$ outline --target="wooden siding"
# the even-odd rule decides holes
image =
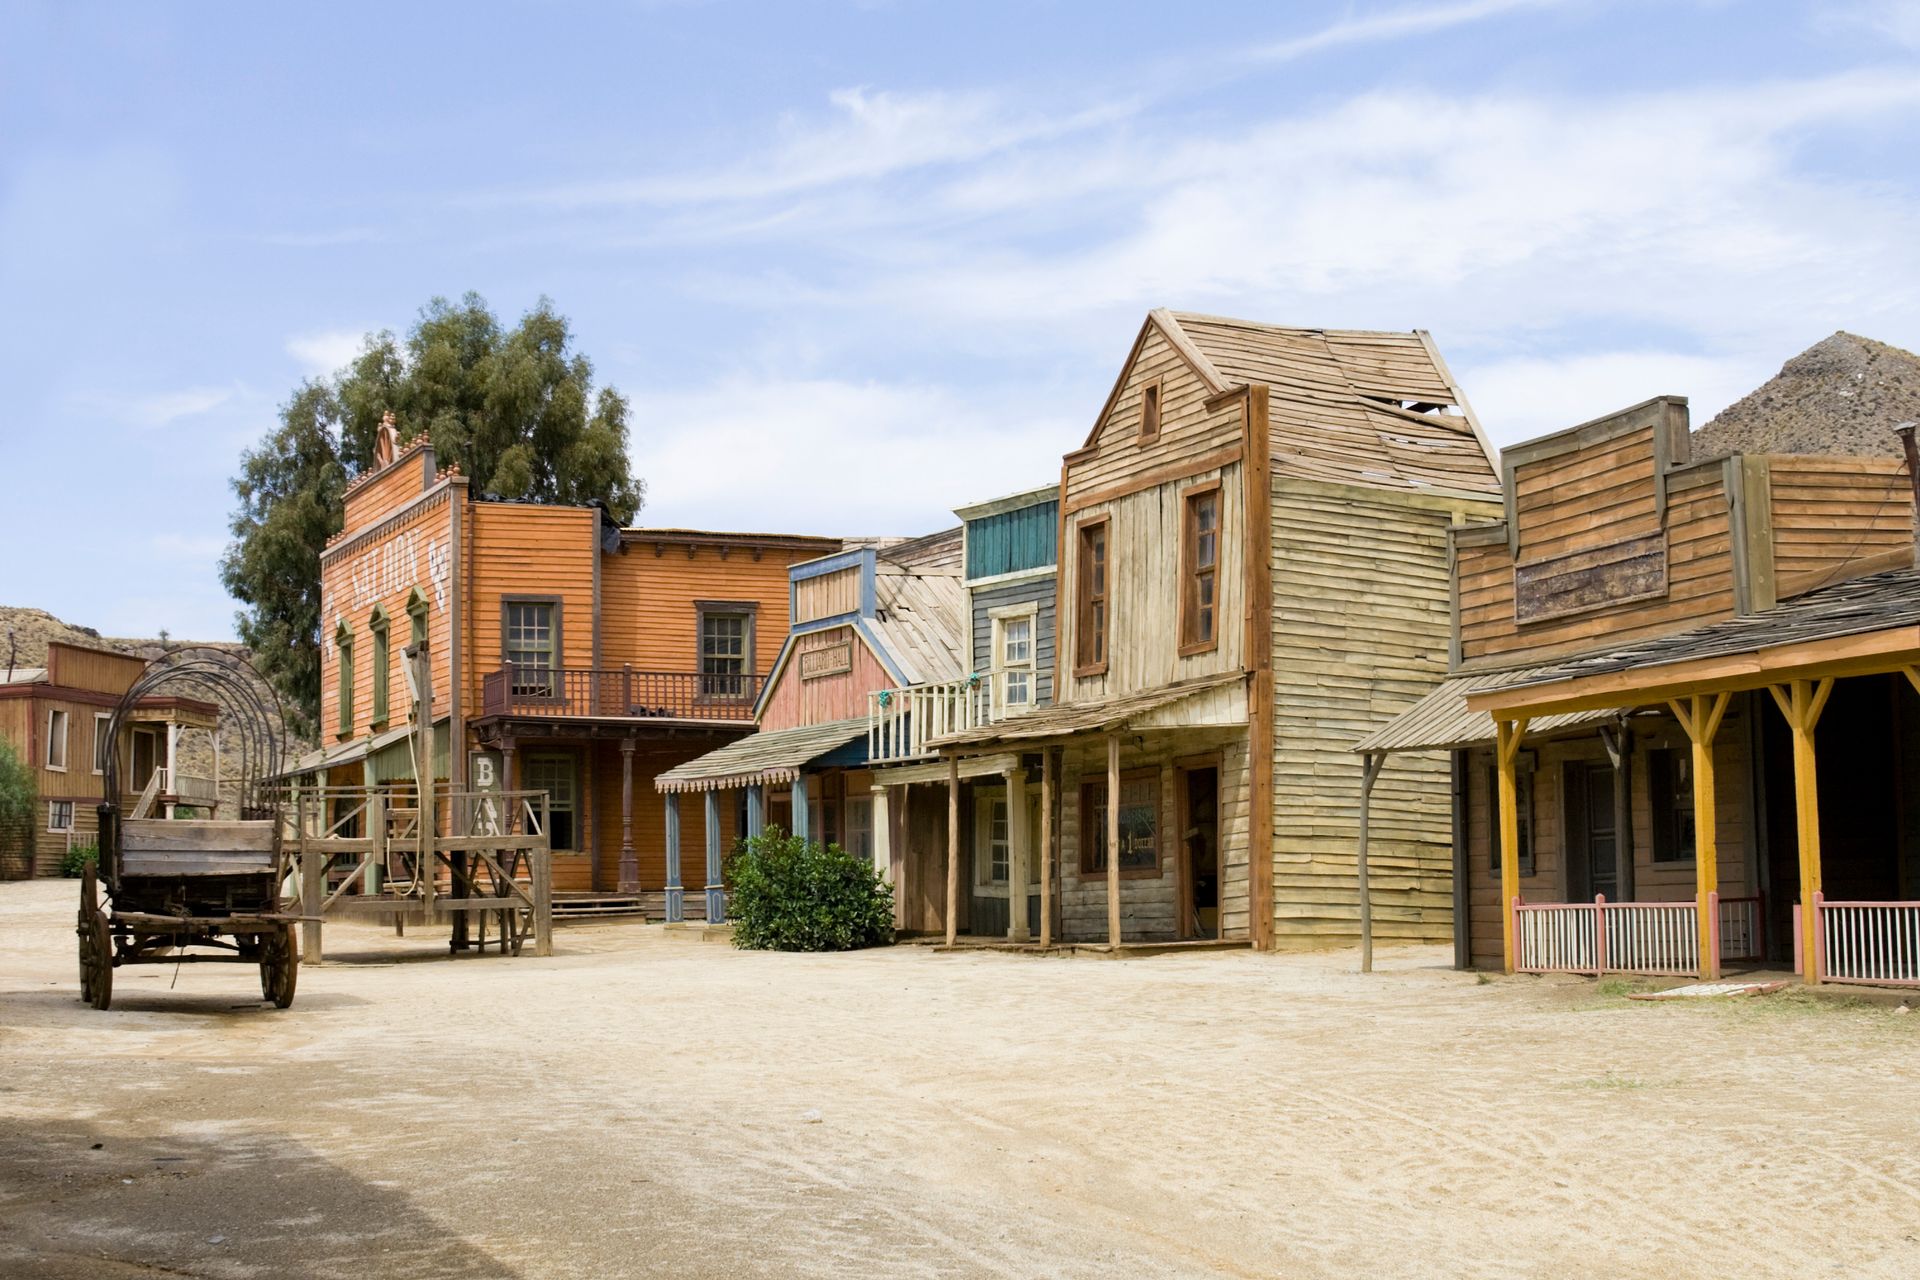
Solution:
[[[132,655],[108,652],[55,641],[48,644],[46,666],[48,684],[109,694],[116,698],[125,693],[146,669],[147,660]]]
[[[764,732],[866,716],[869,692],[897,687],[897,683],[851,626],[840,626],[796,637],[793,651],[781,669],[777,683],[764,704],[759,726]],[[841,645],[851,645],[849,670],[808,680],[802,676],[802,656]]]
[[[1067,518],[1066,547],[1059,579],[1070,596],[1056,626],[1064,688],[1055,695],[1058,701],[1087,701],[1127,695],[1178,681],[1243,669],[1244,634],[1237,624],[1244,610],[1241,466],[1235,463],[1089,507]],[[1221,510],[1215,648],[1185,656],[1180,655],[1181,543],[1185,489],[1215,479],[1220,481]],[[1074,651],[1073,586],[1078,567],[1078,524],[1103,515],[1110,518],[1107,555],[1108,590],[1107,671],[1078,679],[1072,675]]]
[[[1055,563],[1059,509],[1059,501],[1049,501],[966,521],[966,577],[974,579],[1050,566]]]
[[[431,456],[423,449],[404,446],[395,462],[379,472],[365,473],[345,494],[343,532],[350,535],[382,520],[430,488],[434,480]]]
[[[654,780],[661,772],[699,756],[716,743],[666,743],[642,745],[633,755],[632,832],[642,891],[652,893],[666,887],[665,797],[655,790]],[[591,874],[603,891],[618,887],[621,843],[622,756],[617,743],[599,742],[592,747],[591,791],[594,817]],[[691,900],[705,885],[705,802],[702,794],[680,795],[682,882]],[[739,835],[737,828],[738,793],[728,792],[720,795],[722,851],[730,851]]]
[[[1667,593],[1658,600],[1623,601],[1573,615],[1520,624],[1514,616],[1514,562],[1505,540],[1463,539],[1457,549],[1462,657],[1468,663],[1529,662],[1578,652],[1603,642],[1611,644],[1683,630],[1733,615],[1735,606],[1730,510],[1721,467],[1717,463],[1674,471],[1668,479],[1667,540]],[[1632,487],[1607,489],[1590,500],[1583,491],[1561,490],[1569,515],[1549,506],[1535,509],[1543,517],[1534,534],[1522,529],[1523,559],[1530,559],[1538,546],[1553,554],[1642,535],[1659,527],[1648,522],[1653,486],[1650,472],[1642,472]]]
[[[1226,401],[1210,409],[1206,404],[1212,392],[1156,325],[1148,325],[1138,351],[1124,373],[1116,396],[1095,434],[1091,449],[1070,456],[1062,499],[1070,511],[1097,495],[1103,489],[1137,480],[1141,474],[1165,466],[1195,465],[1203,457],[1241,442],[1241,410],[1237,401]],[[1161,387],[1161,431],[1148,440],[1140,436],[1141,393],[1146,384],[1157,381]],[[1063,562],[1071,550],[1071,536],[1060,551]]]
[[[28,769],[36,792],[28,824],[0,845],[0,880],[32,874],[41,877],[59,875],[59,862],[68,847],[69,836],[47,831],[50,802],[71,802],[74,812],[73,844],[93,844],[97,833],[97,806],[103,798],[103,776],[92,771],[94,715],[111,712],[118,697],[108,693],[82,693],[77,697],[65,697],[49,692],[0,698],[0,738],[10,743]],[[46,735],[50,711],[59,710],[67,715],[66,769],[48,769],[46,762]],[[120,757],[123,774],[129,763],[126,747],[130,739],[123,734]]]
[[[475,502],[469,509],[470,533],[466,601],[469,625],[465,633],[469,708],[482,706],[482,678],[502,664],[502,602],[507,595],[528,595],[560,599],[561,666],[588,667],[593,665],[594,578],[599,514],[595,509],[528,504]]]
[[[1556,740],[1522,743],[1538,762],[1533,775],[1534,874],[1520,879],[1521,897],[1528,902],[1568,901],[1566,866],[1566,819],[1564,764],[1580,760],[1605,766],[1607,757],[1596,732]],[[1719,892],[1723,898],[1751,895],[1758,888],[1757,836],[1751,820],[1748,711],[1738,702],[1729,709],[1714,743]],[[1665,718],[1635,721],[1632,785],[1635,899],[1641,901],[1692,901],[1696,890],[1694,860],[1654,862],[1648,752],[1657,749],[1689,750],[1687,737],[1675,721]],[[1502,962],[1500,885],[1491,863],[1491,751],[1482,749],[1468,752],[1467,819],[1471,955],[1475,967],[1498,969]],[[1382,781],[1398,766],[1391,761]]]
[[[443,705],[452,686],[451,620],[453,548],[451,542],[452,499],[429,502],[375,538],[348,544],[322,561],[320,741],[329,742],[375,732],[373,713],[374,666],[371,621],[376,605],[388,614],[390,654],[388,726],[404,722],[408,713],[403,649],[411,642],[411,620],[406,607],[416,587],[428,602],[428,638],[437,698]],[[342,622],[353,633],[354,721],[347,732],[342,733],[339,718],[340,656],[335,637]]]
[[[1513,472],[1514,506],[1518,514],[1519,561],[1545,559],[1659,530],[1660,522],[1654,478],[1654,427],[1647,426],[1588,447],[1517,466]]]
[[[1220,752],[1219,794],[1220,926],[1223,938],[1248,937],[1248,859],[1247,759],[1244,732],[1226,731],[1213,735],[1157,736],[1141,748],[1128,741],[1121,757],[1122,774],[1150,768],[1158,774],[1160,873],[1156,876],[1121,878],[1122,933],[1124,942],[1163,941],[1176,938],[1181,860],[1176,760],[1216,750]],[[1084,826],[1081,784],[1106,779],[1105,741],[1096,739],[1066,751],[1062,776],[1059,869],[1061,939],[1070,942],[1105,942],[1108,935],[1106,874],[1081,875],[1080,838]]]
[[[992,637],[992,610],[1031,603],[1037,606],[1033,640],[1036,665],[1036,705],[1052,701],[1056,635],[1055,578],[1044,578],[971,591],[971,670],[983,674],[993,669]]]
[[[1770,454],[1766,460],[1769,474],[1773,556],[1776,580],[1783,592],[1852,561],[1911,549],[1913,536],[1912,492],[1902,461],[1857,457],[1833,458]]]
[[[1280,948],[1328,945],[1358,937],[1356,854],[1361,768],[1350,746],[1417,702],[1444,678],[1450,625],[1446,530],[1457,519],[1491,514],[1490,504],[1397,500],[1392,493],[1276,477],[1271,482],[1275,611],[1272,621],[1274,708],[1273,784],[1275,941]],[[1372,796],[1370,855],[1375,937],[1384,941],[1439,942],[1451,936],[1451,826],[1447,764],[1443,757],[1415,754],[1391,759]]]
[[[795,624],[859,612],[861,603],[862,569],[858,564],[847,568],[805,579],[794,584]]]
[[[692,672],[699,670],[697,601],[737,601],[755,604],[753,671],[759,675],[770,671],[788,631],[788,566],[813,553],[765,551],[757,558],[746,549],[705,546],[683,547],[668,543],[657,556],[649,543],[634,543],[618,554],[602,555],[600,667],[630,665],[639,670]]]

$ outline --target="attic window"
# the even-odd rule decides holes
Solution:
[[[1161,424],[1161,383],[1156,380],[1146,384],[1142,389],[1140,435],[1143,440],[1155,439],[1159,433]]]

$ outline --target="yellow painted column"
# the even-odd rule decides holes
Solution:
[[[1715,980],[1720,976],[1711,896],[1717,893],[1717,819],[1713,743],[1731,695],[1724,692],[1712,695],[1699,694],[1671,704],[1675,715],[1688,734],[1692,749],[1695,831],[1697,941],[1700,977]]]
[[[1830,678],[1819,681],[1796,680],[1787,685],[1770,687],[1769,691],[1788,722],[1792,737],[1796,823],[1801,906],[1800,937],[1803,982],[1810,985],[1820,982],[1824,958],[1817,953],[1818,923],[1814,896],[1822,890],[1822,877],[1815,742],[1815,729],[1834,682]]]
[[[1517,759],[1527,720],[1497,721],[1496,728],[1497,809],[1499,826],[1497,836],[1501,857],[1500,892],[1503,927],[1502,948],[1504,972],[1514,973],[1516,960],[1514,944],[1515,916],[1514,904],[1519,894],[1520,862],[1517,798]]]

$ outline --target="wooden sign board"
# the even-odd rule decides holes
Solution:
[[[1585,613],[1615,605],[1665,596],[1668,592],[1667,551],[1664,531],[1514,566],[1515,614],[1518,623],[1537,622]]]
[[[814,650],[804,651],[799,656],[801,677],[804,681],[850,672],[852,667],[852,641],[843,642]]]

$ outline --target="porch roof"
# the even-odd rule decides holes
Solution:
[[[1473,709],[1485,712],[1544,714],[1592,707],[1633,705],[1697,692],[1757,688],[1791,679],[1892,671],[1920,663],[1920,569],[1902,568],[1871,574],[1829,586],[1765,610],[1677,633],[1594,653],[1541,670],[1528,679],[1469,695]]]
[[[1051,704],[998,722],[929,739],[927,747],[950,754],[978,748],[998,749],[1132,727],[1172,727],[1140,724],[1155,712],[1197,696],[1244,687],[1245,677],[1237,671],[1179,682],[1122,697],[1096,701]],[[1229,725],[1246,723],[1244,702],[1240,704],[1237,717],[1213,718],[1194,724]]]
[[[655,778],[656,790],[662,793],[698,792],[795,781],[806,764],[859,743],[861,761],[836,761],[840,763],[863,763],[868,722],[864,717],[780,730],[757,732],[665,771]]]
[[[1552,669],[1550,665],[1449,678],[1408,709],[1351,748],[1356,753],[1369,754],[1452,749],[1494,742],[1495,724],[1491,714],[1468,707],[1469,695],[1529,681]],[[1614,713],[1607,708],[1544,717],[1530,726],[1529,733],[1538,734],[1604,722]]]
[[[294,759],[269,780],[292,778],[308,773],[341,766],[363,760],[371,753],[376,753],[405,740],[413,731],[413,725],[408,723],[372,736],[320,748]]]

